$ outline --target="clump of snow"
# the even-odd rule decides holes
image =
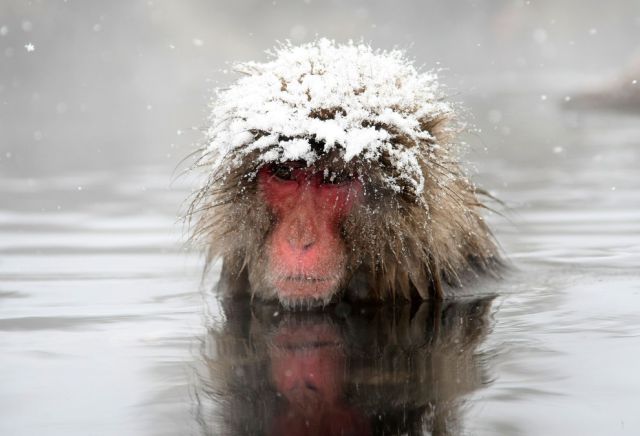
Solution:
[[[427,159],[426,143],[437,148],[436,139],[424,127],[430,120],[446,118],[452,115],[452,106],[444,100],[434,71],[420,72],[401,50],[379,51],[361,43],[338,44],[328,39],[320,39],[314,42],[296,46],[287,43],[269,53],[273,58],[265,63],[249,62],[238,64],[235,69],[245,75],[228,88],[218,90],[212,102],[205,157],[214,167],[214,171],[225,170],[224,165],[239,165],[248,154],[257,152],[260,165],[267,163],[301,160],[310,165],[323,153],[337,151],[347,163],[356,158],[373,162],[383,156],[390,161],[398,175],[418,193],[423,189],[424,175],[420,165]],[[388,182],[394,189],[400,184],[390,176]],[[312,147],[312,143],[322,144],[322,152]]]

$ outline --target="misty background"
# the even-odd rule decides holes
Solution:
[[[453,99],[462,102],[471,112],[470,123],[489,132],[479,138],[499,160],[503,152],[501,145],[520,140],[518,122],[511,125],[498,103],[487,102],[496,92],[533,93],[532,108],[545,103],[541,98],[569,95],[611,81],[640,56],[640,2],[629,0],[606,2],[591,0],[538,1],[518,0],[437,2],[433,1],[341,1],[337,0],[263,1],[183,1],[153,0],[145,1],[5,0],[0,3],[0,172],[32,178],[45,174],[97,170],[117,171],[137,165],[160,165],[172,170],[202,136],[195,128],[203,127],[212,88],[230,83],[237,76],[225,73],[234,61],[267,60],[265,51],[284,39],[298,44],[321,36],[343,41],[360,39],[382,49],[403,48],[424,68],[443,68],[440,75]],[[542,133],[536,141],[553,141]]]

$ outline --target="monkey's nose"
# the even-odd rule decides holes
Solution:
[[[297,225],[292,228],[289,233],[287,240],[290,249],[295,252],[300,252],[304,253],[310,250],[316,243],[316,238],[314,234],[310,229],[305,226]]]
[[[307,243],[303,243],[301,248],[305,251],[311,248],[315,243],[316,242],[309,242]]]
[[[300,215],[291,224],[288,228],[286,239],[291,250],[300,254],[308,252],[316,244],[317,238],[317,227],[312,219],[304,214]]]
[[[289,247],[294,251],[298,251],[305,252],[311,249],[315,244],[315,238],[309,236],[303,237],[298,238],[294,237],[288,239]]]

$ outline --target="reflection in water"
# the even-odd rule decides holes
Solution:
[[[224,302],[225,322],[210,329],[203,348],[205,366],[199,375],[196,393],[199,419],[204,434],[257,435],[334,435],[459,434],[462,426],[461,413],[462,396],[488,382],[481,362],[475,351],[487,332],[491,298],[462,301],[428,302],[393,307],[379,306],[354,307],[341,304],[325,311],[308,313],[284,312],[276,305],[251,305],[245,300]]]

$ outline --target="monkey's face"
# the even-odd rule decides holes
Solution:
[[[362,184],[358,179],[347,173],[337,173],[306,166],[295,161],[262,168],[258,174],[258,188],[275,220],[266,240],[263,263],[265,270],[262,284],[283,303],[290,306],[320,304],[327,303],[341,287],[347,278],[347,250],[341,234],[341,224],[362,197]]]

